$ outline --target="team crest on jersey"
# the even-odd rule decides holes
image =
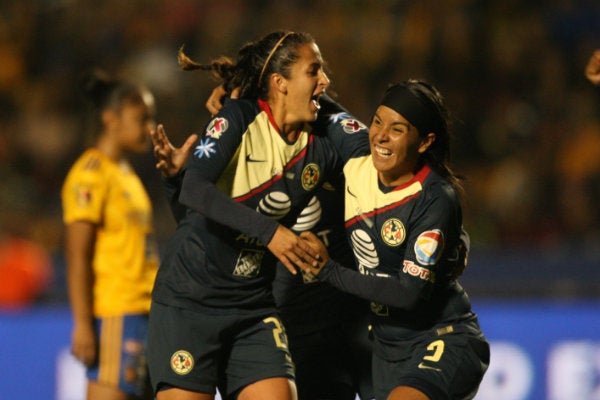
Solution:
[[[426,231],[420,234],[415,243],[414,250],[418,262],[423,265],[433,265],[437,263],[440,257],[444,247],[444,240],[443,233],[439,230],[435,229],[435,230]]]
[[[394,247],[398,246],[403,243],[406,237],[406,230],[403,224],[399,219],[395,218],[391,218],[384,222],[381,229],[381,235],[384,242],[388,245]]]
[[[213,142],[209,139],[201,139],[200,144],[195,147],[194,154],[197,158],[202,159],[200,158],[206,157],[207,159],[210,158],[211,154],[217,153],[216,152],[215,148],[215,143]]]
[[[189,373],[193,369],[194,365],[194,359],[192,355],[187,351],[183,350],[179,350],[174,353],[171,358],[170,363],[172,369],[176,374],[181,375],[185,375]]]
[[[215,139],[219,139],[222,135],[228,128],[229,123],[227,119],[219,117],[212,120],[207,127],[205,134],[206,137],[210,137]]]
[[[304,189],[308,191],[313,190],[317,185],[319,181],[320,175],[320,170],[318,165],[314,163],[310,163],[305,166],[302,172],[301,178],[301,182]]]
[[[365,125],[361,122],[355,119],[351,118],[345,118],[347,119],[343,119],[340,123],[341,124],[344,131],[345,132],[349,134],[353,134],[362,130],[363,130],[367,129],[366,125]]]
[[[258,276],[259,274],[264,252],[262,251],[250,249],[243,249],[240,253],[232,275],[244,278],[253,278]]]

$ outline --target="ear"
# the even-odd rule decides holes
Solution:
[[[116,113],[112,110],[104,110],[101,114],[101,119],[103,126],[107,128],[111,126],[117,118],[117,117]]]
[[[283,94],[287,94],[287,79],[280,74],[278,73],[273,73],[271,76],[271,84],[273,89]]]
[[[421,139],[421,143],[418,150],[421,154],[427,151],[428,148],[432,145],[436,138],[436,134],[432,132],[431,132],[424,136],[426,137]]]

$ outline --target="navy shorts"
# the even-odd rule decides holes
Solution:
[[[143,314],[139,315],[132,315],[97,318],[95,324],[99,346],[99,355],[97,363],[87,369],[86,375],[89,380],[104,385],[117,388],[129,395],[141,397],[149,392],[149,384],[146,361],[146,344],[148,328],[148,315]]]
[[[395,349],[376,343],[373,358],[373,377],[377,399],[386,399],[390,392],[397,386],[409,386],[424,392],[431,400],[470,399],[474,397],[485,372],[489,364],[489,345],[483,336],[468,332],[463,332],[451,325],[440,329],[429,331],[415,338],[394,344]]]
[[[321,329],[315,332],[291,335],[292,328],[288,329],[290,344],[290,349],[296,368],[296,382],[299,400],[321,399],[354,400],[358,394],[360,399],[366,400],[373,398],[373,392],[371,372],[371,344],[367,320],[358,318],[357,320],[343,321],[336,325]]]
[[[288,348],[286,333],[277,315],[251,316],[241,314],[223,315],[215,315],[173,307],[154,302],[151,309],[148,345],[148,361],[152,386],[155,393],[162,389],[174,387],[202,393],[215,393],[216,387],[224,398],[229,398],[251,383],[268,378],[283,377],[294,379],[294,368]]]

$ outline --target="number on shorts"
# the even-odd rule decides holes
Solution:
[[[282,348],[287,348],[287,343],[284,329],[279,319],[274,317],[268,317],[263,320],[264,323],[271,323],[275,326],[272,330],[274,339],[277,347]]]
[[[436,340],[428,345],[427,350],[433,352],[433,354],[424,356],[423,359],[428,361],[437,362],[440,360],[444,351],[444,344],[443,340]]]

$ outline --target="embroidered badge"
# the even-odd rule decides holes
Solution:
[[[205,134],[206,137],[210,137],[215,139],[219,139],[222,135],[228,128],[228,120],[221,117],[219,117],[212,120],[207,127]]]
[[[170,361],[171,367],[174,372],[179,375],[185,375],[189,373],[193,369],[194,365],[194,359],[192,355],[188,352],[184,350],[180,350],[175,352],[172,356]]]
[[[260,272],[262,260],[265,252],[251,249],[243,249],[240,253],[232,275],[244,278],[254,278],[258,276]]]
[[[213,148],[215,147],[215,143],[210,141],[209,139],[201,139],[200,144],[201,145],[196,146],[194,151],[194,155],[200,159],[204,157],[209,158],[210,158],[211,154],[213,154],[217,151]]]
[[[76,193],[77,205],[80,207],[84,207],[88,206],[91,202],[92,198],[92,193],[90,188],[86,186],[82,185],[76,185],[75,189]]]
[[[309,191],[315,188],[319,182],[320,174],[319,165],[311,163],[304,167],[301,177],[301,181],[302,185],[305,190]]]
[[[444,242],[443,233],[439,230],[435,229],[435,230],[426,231],[420,234],[415,243],[414,248],[415,255],[418,262],[423,265],[433,265],[437,263],[443,250]]]
[[[362,130],[368,129],[367,128],[364,124],[357,120],[352,118],[347,118],[349,119],[344,119],[339,123],[341,124],[344,131],[345,132],[349,134],[353,134]]]
[[[406,237],[406,232],[405,228],[403,224],[399,219],[395,218],[391,218],[385,222],[382,226],[381,231],[381,235],[384,242],[388,245],[394,247],[398,246],[403,243]]]

